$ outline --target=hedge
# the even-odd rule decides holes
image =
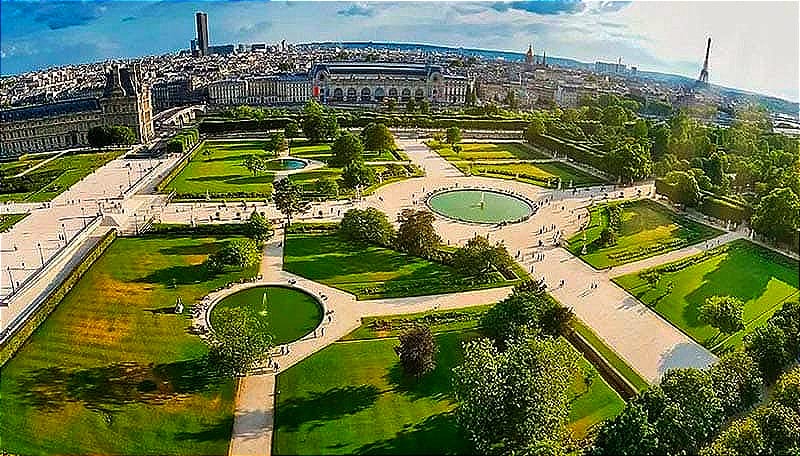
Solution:
[[[188,164],[197,154],[204,146],[205,140],[199,144],[196,147],[192,152],[192,153],[182,158],[179,164],[172,169],[156,186],[156,192],[163,192],[166,187],[179,175]]]
[[[169,140],[166,146],[167,153],[184,153],[186,150],[199,141],[199,132],[197,128],[190,128],[182,131],[178,133]]]
[[[224,224],[200,224],[193,226],[186,224],[153,224],[151,228],[145,235],[148,236],[171,235],[187,235],[210,236],[220,236],[245,235],[246,227],[246,223],[226,223]]]
[[[591,147],[545,134],[537,136],[534,140],[534,144],[565,155],[575,161],[588,164],[593,167],[602,170],[606,169],[604,161],[604,154],[600,151]]]
[[[112,229],[104,235],[100,241],[89,251],[83,259],[67,276],[64,280],[44,301],[34,312],[16,333],[5,342],[0,348],[0,366],[2,366],[10,359],[57,306],[85,273],[113,242],[117,236],[116,230]]]
[[[722,220],[729,220],[738,223],[749,219],[751,214],[751,209],[747,206],[737,205],[716,197],[708,196],[704,196],[699,210],[704,214]]]

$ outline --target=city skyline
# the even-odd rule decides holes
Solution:
[[[194,13],[201,10],[209,13],[209,44],[256,42],[370,41],[428,43],[440,45],[523,52],[531,41],[538,52],[546,49],[549,55],[589,62],[622,60],[626,64],[649,70],[696,78],[701,70],[707,36],[713,37],[709,82],[798,101],[798,2],[757,3],[753,2],[565,2],[443,3],[259,2],[81,2],[33,3],[4,0],[3,4],[2,73],[8,75],[58,65],[83,63],[111,58],[129,58],[187,49],[195,33]],[[683,23],[681,35],[673,34],[676,21]],[[671,20],[651,20],[663,16],[667,7]],[[329,22],[324,28],[317,25],[321,17]],[[147,39],[157,32],[158,40]]]

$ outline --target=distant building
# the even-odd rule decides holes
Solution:
[[[307,74],[284,74],[268,76],[217,81],[208,85],[208,94],[209,104],[220,106],[235,106],[242,105],[261,106],[287,104],[302,104],[309,100],[312,94],[310,81]]]
[[[103,125],[122,125],[131,127],[137,135],[137,140],[141,142],[149,141],[154,136],[152,116],[151,95],[149,88],[142,83],[142,76],[138,66],[131,68],[116,66],[107,70],[104,90],[100,97],[79,98],[38,105],[21,107],[0,111],[0,156],[13,157],[26,153],[47,151],[88,145],[87,134],[92,127]]]
[[[554,100],[557,105],[561,107],[569,107],[573,108],[578,106],[580,90],[582,86],[570,84],[559,84],[555,91]]]
[[[181,106],[203,101],[197,89],[194,76],[189,77],[183,77],[166,81],[162,81],[152,84],[151,89],[151,96],[153,109],[156,113],[174,107]]]
[[[595,64],[595,72],[599,73],[608,74],[624,74],[627,70],[625,65],[620,62],[616,63],[610,63],[598,61]]]
[[[403,102],[413,99],[419,101],[426,100],[435,104],[464,104],[469,85],[467,77],[445,74],[441,65],[406,63],[367,63],[323,63],[312,66],[310,75],[313,95],[324,103],[377,104],[388,98]]]
[[[197,33],[196,44],[199,52],[201,56],[205,56],[209,55],[209,41],[208,18],[207,14],[204,12],[196,12],[196,29]]]

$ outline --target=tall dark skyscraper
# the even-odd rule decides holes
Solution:
[[[208,55],[209,49],[208,26],[208,17],[206,13],[202,12],[197,12],[196,15],[197,41],[196,41],[198,50],[200,54],[204,56]]]

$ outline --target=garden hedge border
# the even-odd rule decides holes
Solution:
[[[101,239],[70,272],[64,280],[44,301],[27,320],[0,348],[0,367],[10,360],[40,325],[50,314],[94,263],[97,259],[101,257],[117,237],[117,229],[111,229]]]
[[[196,143],[193,150],[181,159],[181,162],[170,171],[156,186],[156,193],[162,193],[165,189],[184,169],[188,164],[197,154],[205,146],[206,140],[204,139]]]

